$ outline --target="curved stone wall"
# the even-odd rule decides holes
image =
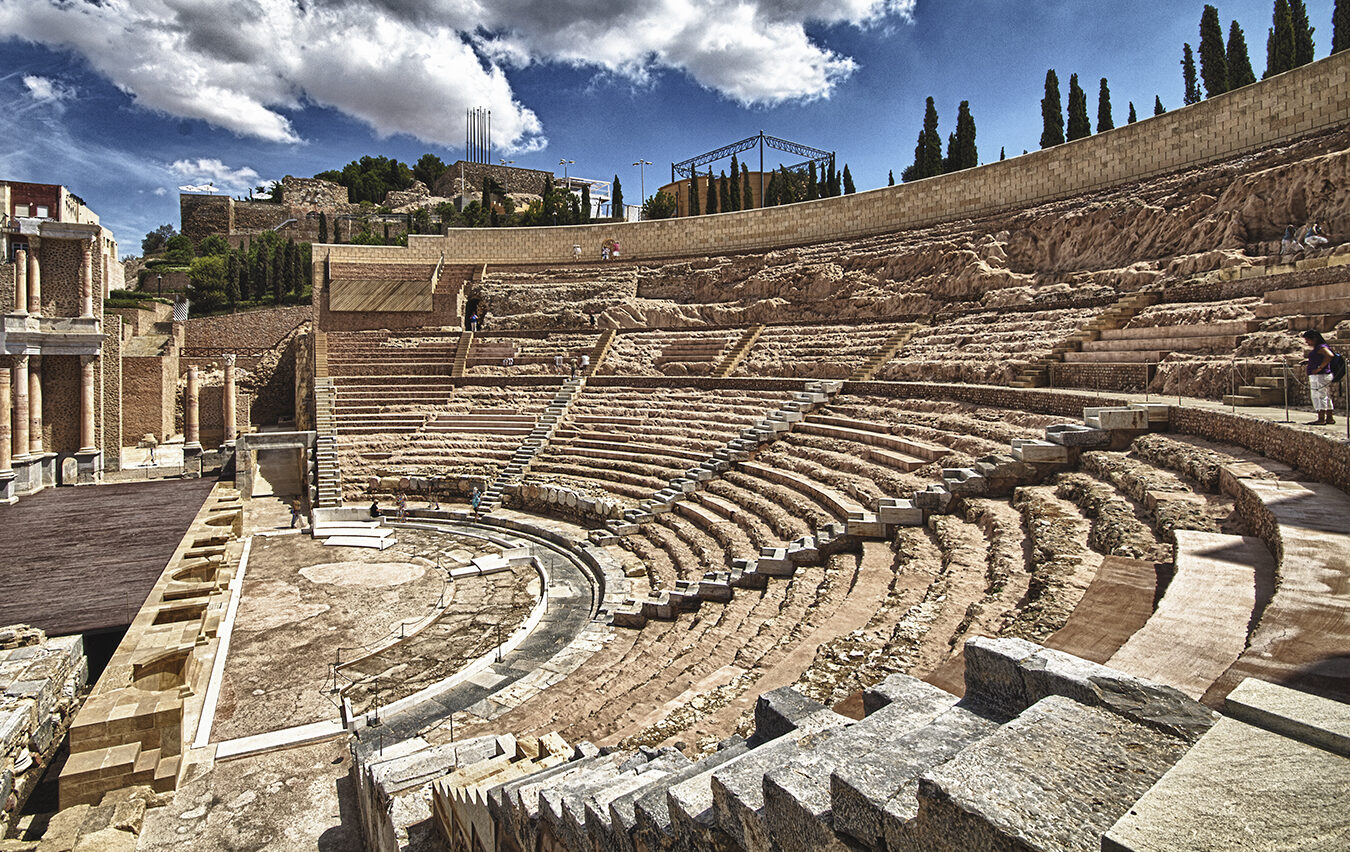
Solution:
[[[334,261],[379,262],[437,262],[443,254],[447,263],[550,264],[575,262],[574,246],[580,246],[582,261],[598,261],[602,241],[618,240],[624,260],[713,255],[853,239],[990,214],[1082,194],[1214,162],[1350,123],[1350,52],[1344,52],[1201,103],[1091,137],[956,174],[815,202],[733,213],[649,222],[544,228],[456,229],[443,236],[410,236],[409,247],[330,246],[323,251]]]

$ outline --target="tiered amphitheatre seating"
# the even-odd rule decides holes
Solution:
[[[451,371],[460,334],[453,330],[428,329],[405,331],[338,332],[327,334],[328,371],[335,388],[336,427],[339,435],[350,436],[385,433],[410,433],[421,427],[430,408],[444,403],[452,392]]]
[[[780,401],[782,393],[683,389],[652,390],[615,387],[588,387],[572,406],[549,446],[535,458],[531,466],[532,475],[579,483],[586,493],[609,493],[630,504],[660,490],[673,475],[696,465],[745,427],[755,422]]]
[[[1158,363],[1173,353],[1209,355],[1219,354],[1228,355],[1237,349],[1244,336],[1260,327],[1260,322],[1252,320],[1165,327],[1132,324],[1124,329],[1103,330],[1097,340],[1083,341],[1081,351],[1064,353],[1064,363]]]
[[[890,342],[894,336],[909,331],[909,324],[884,322],[864,325],[795,325],[766,327],[731,376],[766,376],[846,379],[868,364],[869,359]]]
[[[495,333],[479,331],[475,336],[467,358],[467,374],[472,375],[518,375],[558,373],[555,360],[560,354],[563,358],[564,372],[570,359],[591,354],[600,336],[600,332],[586,333]],[[503,367],[503,360],[509,358],[514,362],[510,367]]]
[[[1049,358],[1057,344],[1076,333],[1102,311],[1090,308],[1067,308],[1023,312],[987,311],[943,317],[918,330],[890,363],[880,368],[874,376],[878,380],[948,381],[1008,384],[1032,364]]]
[[[598,375],[638,376],[642,375],[697,376],[711,375],[724,353],[742,334],[739,330],[665,329],[620,333],[616,339],[609,355],[599,371]]]
[[[439,405],[422,413],[425,423],[411,432],[392,434],[340,435],[339,449],[346,491],[360,494],[368,477],[405,476],[461,477],[490,479],[506,466],[542,414],[556,390],[556,386],[487,387],[469,386],[457,389]]]
[[[628,263],[601,264],[587,263],[582,265],[549,267],[492,265],[488,267],[482,283],[483,291],[491,293],[490,309],[492,330],[559,328],[583,329],[590,326],[590,317],[607,312],[625,312],[637,297],[638,268]],[[598,257],[600,247],[595,245],[593,254],[584,247],[590,257]]]

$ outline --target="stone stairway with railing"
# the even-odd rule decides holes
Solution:
[[[800,567],[818,564],[832,554],[856,548],[861,539],[890,539],[898,526],[923,526],[932,515],[952,513],[956,502],[965,498],[1007,496],[1020,486],[1040,483],[1053,474],[1073,467],[1083,450],[1120,448],[1147,431],[1166,427],[1170,411],[1165,404],[1133,403],[1126,407],[1085,407],[1083,422],[1058,424],[1046,428],[1043,439],[1013,439],[1008,452],[979,458],[972,467],[942,469],[942,482],[934,482],[907,498],[881,497],[874,506],[847,509],[844,523],[832,523],[788,543],[763,548],[756,557],[732,560],[731,569],[707,571],[699,580],[677,580],[673,588],[626,600],[610,614],[612,625],[641,628],[651,620],[669,620],[706,602],[727,603],[737,588],[764,589],[772,578],[791,579]],[[670,482],[668,487],[591,536],[596,544],[609,544],[621,536],[633,534],[708,481],[734,467],[773,478],[774,471],[762,471],[750,462],[756,450],[794,428],[815,407],[839,392],[842,382],[813,382],[784,407],[713,454],[711,458]],[[827,503],[833,495],[806,483],[798,483]]]
[[[596,375],[601,363],[608,353],[617,335],[617,329],[610,328],[604,331],[596,343],[589,357],[589,364],[582,377],[590,377]]]
[[[316,491],[312,497],[313,506],[332,507],[342,505],[341,473],[337,450],[336,399],[336,390],[329,372],[329,363],[327,334],[316,330],[314,339],[315,359],[315,420],[316,440],[315,455]]]
[[[890,337],[886,343],[849,377],[849,381],[869,381],[876,375],[877,371],[895,357],[923,326],[916,323],[898,331]]]
[[[503,495],[506,490],[520,485],[531,462],[550,442],[562,421],[566,418],[568,410],[585,387],[585,377],[573,377],[565,381],[535,425],[533,429],[514,453],[507,464],[482,494],[479,506],[479,514],[489,514],[501,505]]]
[[[473,344],[474,334],[473,330],[465,330],[461,334],[451,370],[451,378],[459,378],[465,376],[470,352]]]
[[[737,368],[747,355],[765,329],[764,325],[760,324],[748,327],[733,347],[725,353],[721,362],[714,370],[712,374],[714,378],[726,378]]]
[[[1012,387],[1023,389],[1045,387],[1050,384],[1050,371],[1052,363],[1063,362],[1066,353],[1081,351],[1084,342],[1099,340],[1103,331],[1120,329],[1141,312],[1159,301],[1161,294],[1150,292],[1141,292],[1125,296],[1096,316],[1078,331],[1052,349],[1050,355],[1030,363],[1012,383]]]

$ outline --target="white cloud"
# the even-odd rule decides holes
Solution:
[[[205,186],[209,184],[219,191],[231,194],[246,194],[252,189],[260,185],[271,185],[271,181],[261,182],[258,172],[246,166],[236,168],[228,166],[218,159],[212,158],[201,158],[193,160],[179,160],[169,165],[168,171],[177,178]]]
[[[334,108],[366,123],[381,135],[402,134],[453,147],[462,140],[464,110],[481,105],[492,109],[494,141],[507,153],[546,145],[537,116],[517,99],[503,69],[543,61],[586,67],[640,81],[663,69],[683,72],[703,86],[746,105],[827,97],[856,65],[810,38],[807,25],[872,26],[887,18],[908,18],[917,0],[305,0],[109,0],[98,4],[63,0],[0,0],[0,33],[74,51],[146,109],[206,121],[244,136],[279,142],[300,141],[287,113],[313,103]]]
[[[34,75],[24,75],[22,81],[34,101],[58,103],[72,99],[76,94],[74,89],[58,80]]]

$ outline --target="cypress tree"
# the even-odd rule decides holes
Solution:
[[[1268,30],[1267,53],[1267,66],[1263,79],[1285,72],[1295,67],[1296,53],[1296,41],[1293,16],[1289,0],[1276,0],[1272,20],[1273,26]]]
[[[1043,131],[1040,143],[1042,149],[1065,143],[1065,138],[1061,96],[1056,72],[1052,69],[1047,72],[1045,84],[1045,94],[1041,102],[1041,108],[1043,120]]]
[[[762,206],[765,207],[777,206],[779,204],[778,197],[778,185],[777,172],[772,172],[765,189],[765,196],[762,200]]]
[[[1155,95],[1154,116],[1158,116],[1163,115],[1166,111],[1160,99],[1160,97]]]
[[[232,250],[227,257],[226,272],[226,299],[232,310],[240,299],[240,263],[238,253]]]
[[[1200,102],[1201,98],[1193,52],[1189,43],[1184,43],[1182,64],[1183,70],[1184,94],[1183,100],[1185,105],[1189,105]]]
[[[272,276],[271,277],[273,301],[278,304],[282,301],[282,294],[289,289],[289,283],[286,279],[286,268],[284,262],[284,247],[279,245],[274,248],[271,261]]]
[[[693,216],[701,215],[700,205],[699,178],[695,171],[689,179],[688,202],[688,215]]]
[[[739,175],[739,164],[737,156],[733,153],[731,163],[730,174],[731,182],[729,186],[729,211],[738,211],[742,209],[742,205]]]
[[[845,195],[850,195],[856,193],[856,187],[854,181],[847,164],[845,164],[842,175],[842,190]]]
[[[1137,122],[1137,114],[1135,106],[1132,101],[1129,103],[1127,124],[1133,124]]]
[[[751,185],[750,175],[747,164],[741,163],[741,181],[742,185],[741,189],[742,209],[747,210],[755,208],[754,198]]]
[[[963,101],[959,104],[956,131],[952,136],[949,151],[949,171],[960,171],[978,166],[979,160],[976,142],[976,126],[967,101]]]
[[[589,184],[583,184],[581,198],[581,221],[588,224],[591,220],[592,203]]]
[[[717,184],[712,172],[711,167],[709,167],[705,213],[710,215],[719,213]]]
[[[240,300],[247,301],[252,298],[252,293],[250,277],[251,273],[251,266],[246,252],[242,247],[235,253],[239,270],[239,284]]]
[[[1350,47],[1350,0],[1335,0],[1333,14],[1333,39],[1331,53],[1338,53]]]
[[[725,171],[719,173],[718,184],[719,208],[722,212],[732,212],[730,187],[727,176]]]
[[[1077,74],[1071,74],[1068,101],[1068,112],[1067,141],[1073,141],[1091,135],[1091,126],[1088,118],[1085,93],[1079,84]]]
[[[933,97],[927,97],[923,128],[918,137],[912,174],[912,179],[917,180],[941,174],[943,169],[943,161],[941,141],[938,131],[938,116]]]
[[[1230,27],[1226,52],[1228,75],[1228,89],[1233,90],[1250,84],[1256,81],[1244,33],[1238,22],[1233,20]]]
[[[622,220],[626,217],[621,184],[619,177],[615,175],[612,186],[611,215]]]
[[[1200,74],[1204,84],[1207,97],[1214,97],[1227,91],[1229,84],[1229,73],[1222,30],[1216,7],[1206,4],[1200,22],[1200,40],[1198,49],[1200,62]]]
[[[1098,134],[1115,128],[1112,112],[1109,87],[1107,78],[1103,77],[1100,81],[1096,131]],[[1131,103],[1131,113],[1134,107]]]
[[[1006,151],[1005,147],[1001,147],[1000,152],[999,161],[1001,162],[1006,160]]]
[[[290,269],[291,291],[297,298],[301,295],[303,287],[303,272],[299,247],[294,240],[289,239],[286,248],[287,259]]]
[[[806,201],[817,200],[820,196],[817,172],[815,161],[813,159],[809,164],[807,191],[807,196]]]
[[[318,231],[318,240],[320,244],[326,244],[328,241],[328,230],[326,214],[322,212],[320,212]]]
[[[893,170],[888,170],[888,186],[895,186],[895,180]]]
[[[1293,27],[1294,39],[1294,67],[1299,67],[1313,62],[1315,45],[1313,38],[1314,28],[1310,26],[1305,0],[1290,0],[1290,9]]]

